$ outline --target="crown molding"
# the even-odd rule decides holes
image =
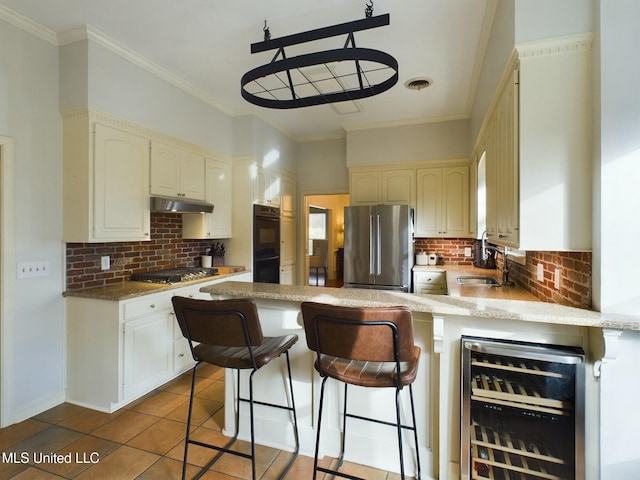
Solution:
[[[593,34],[589,32],[578,34],[517,43],[515,47],[521,59],[526,58],[553,55],[574,52],[584,50],[590,50],[592,46]]]
[[[158,65],[90,25],[86,25],[60,34],[58,36],[59,45],[62,46],[79,41],[88,40],[93,42],[105,48],[154,75],[162,79],[209,105],[230,116],[234,116],[234,112],[228,109],[222,105],[214,98]]]
[[[0,19],[9,23],[20,29],[40,38],[53,45],[58,46],[57,36],[53,31],[12,10],[0,4]]]

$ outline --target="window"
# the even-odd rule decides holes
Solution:
[[[320,239],[327,240],[327,209],[311,206],[309,209],[309,255],[313,255],[313,239]]]

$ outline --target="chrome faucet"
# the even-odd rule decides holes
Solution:
[[[487,253],[486,240],[488,239],[488,235],[486,230],[482,232],[481,239],[481,249],[482,261],[486,261],[488,256]]]
[[[488,237],[486,229],[481,236],[481,245],[482,257],[483,261],[486,261],[488,257],[487,251],[491,250],[503,256],[502,281],[502,285],[510,286],[515,284],[509,280],[509,275],[510,269],[508,261],[508,255],[504,246],[502,251],[495,246],[491,245],[487,245],[487,241]]]

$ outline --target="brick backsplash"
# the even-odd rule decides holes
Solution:
[[[580,308],[590,309],[592,305],[592,294],[591,271],[592,256],[591,252],[545,252],[531,251],[526,253],[526,265],[521,265],[515,262],[510,262],[510,279],[519,286],[523,288],[542,301]],[[415,252],[423,251],[429,253],[443,253],[445,265],[473,265],[473,254],[477,241],[473,239],[459,238],[440,239],[434,238],[415,238]],[[544,272],[544,281],[537,281],[537,263],[542,263]],[[554,276],[556,268],[560,269],[560,290],[554,288]],[[472,257],[464,257],[464,247],[472,247]],[[498,269],[502,269],[502,255],[497,255],[497,262]]]
[[[200,266],[200,257],[212,243],[210,240],[182,240],[182,214],[152,212],[151,217],[151,239],[147,242],[72,243],[66,244],[66,289],[73,290],[108,285],[128,281],[132,273],[171,268]],[[100,269],[101,256],[110,256],[111,268],[105,272]]]
[[[415,253],[422,251],[429,253],[443,254],[445,265],[472,265],[473,261],[473,249],[475,241],[473,239],[461,238],[415,238]],[[472,257],[465,257],[464,252],[465,247],[470,247],[472,250]]]
[[[575,307],[588,309],[592,308],[592,267],[592,252],[540,252],[532,251],[527,253],[526,264],[521,265],[511,261],[511,267],[510,279],[530,292],[535,296],[543,301]],[[560,269],[560,289],[555,289],[554,284],[555,269]],[[537,266],[540,262],[543,266],[544,278],[542,282],[537,280]]]

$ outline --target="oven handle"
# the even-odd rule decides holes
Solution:
[[[469,350],[480,353],[505,356],[559,363],[571,365],[579,364],[584,361],[581,355],[574,356],[555,352],[555,350],[543,347],[529,347],[520,345],[512,347],[507,345],[499,346],[483,344],[476,342],[464,342],[464,346]]]

